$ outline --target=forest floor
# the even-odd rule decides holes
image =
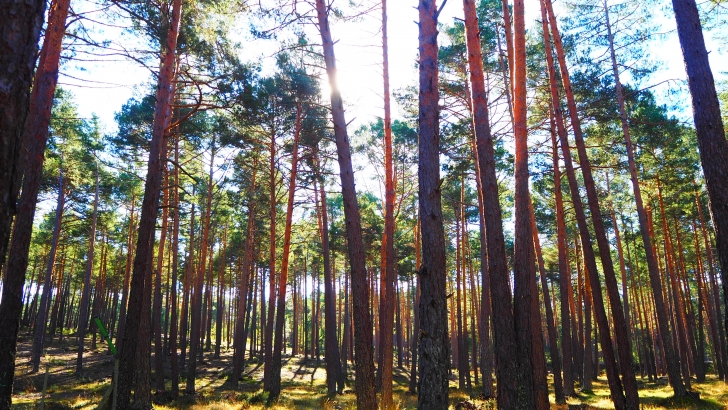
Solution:
[[[97,349],[87,349],[84,358],[84,372],[79,377],[75,375],[76,352],[75,339],[68,335],[61,341],[56,337],[47,349],[47,354],[42,362],[41,372],[30,374],[29,360],[31,335],[20,334],[16,374],[23,375],[16,378],[14,389],[13,409],[36,409],[40,403],[47,369],[47,377],[45,401],[47,410],[77,409],[84,410],[94,409],[110,384],[113,371],[113,359],[103,343],[97,342]],[[212,351],[204,353],[204,363],[198,367],[197,395],[184,395],[184,375],[180,385],[180,397],[173,401],[165,393],[153,395],[155,409],[221,410],[266,409],[267,394],[261,390],[262,364],[249,359],[239,388],[234,390],[228,382],[232,359],[232,350],[222,349],[220,359],[214,359]],[[270,409],[355,409],[355,396],[352,390],[353,383],[349,383],[343,394],[332,396],[326,394],[324,362],[297,356],[284,356],[281,399]],[[693,389],[700,393],[700,400],[673,400],[665,379],[655,383],[647,383],[638,378],[641,402],[644,409],[728,409],[728,386],[711,375],[705,383],[693,383]],[[568,405],[552,405],[552,409],[613,409],[605,376],[602,375],[593,385],[593,392],[580,394],[568,400]],[[394,399],[400,409],[415,409],[418,397],[408,393],[409,375],[405,370],[394,368]],[[469,402],[465,409],[482,409],[495,408],[495,402],[471,399],[469,394],[457,388],[457,377],[451,377],[450,403],[452,408],[463,402]],[[167,389],[171,386],[167,372]],[[169,372],[168,359],[165,371]],[[353,376],[353,369],[350,365],[349,370]]]

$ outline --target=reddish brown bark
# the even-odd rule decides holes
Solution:
[[[615,321],[615,330],[619,347],[620,363],[625,383],[629,383],[630,388],[626,388],[629,399],[625,396],[616,366],[609,325],[601,292],[591,293],[596,321],[600,329],[600,342],[604,357],[612,398],[616,408],[638,408],[638,401],[635,378],[631,363],[631,351],[627,339],[627,330],[618,293],[611,257],[596,196],[595,187],[581,132],[578,114],[572,92],[562,44],[555,17],[550,0],[542,0],[542,18],[544,26],[544,40],[546,51],[551,93],[558,133],[560,140],[580,236],[582,241],[587,274],[595,287],[600,282],[590,236],[573,166],[561,109],[554,63],[550,40],[545,22],[549,21],[561,71],[561,76],[566,94],[574,132],[578,147],[580,164],[588,194],[590,209],[601,256]],[[585,339],[591,336],[585,333]],[[591,377],[585,374],[584,379]]]
[[[553,113],[552,107],[550,113],[550,125],[552,149],[552,157],[554,177],[554,197],[557,225],[557,237],[560,304],[563,356],[563,390],[564,396],[570,396],[574,394],[574,388],[572,364],[572,347],[570,301],[574,299],[571,290],[571,274],[568,264],[568,258],[566,246],[566,234],[563,201],[562,196],[561,174]]]
[[[171,101],[175,56],[181,11],[182,0],[174,0],[172,9],[169,32],[167,36],[161,69],[159,74],[155,113],[153,122],[145,190],[140,219],[134,264],[127,315],[131,317],[139,317],[144,311],[144,305],[151,302],[143,298],[146,281],[150,280],[156,217],[164,165],[161,160],[166,131],[170,121],[170,112],[168,108]],[[122,409],[129,406],[137,345],[140,341],[138,333],[139,325],[138,321],[129,321],[124,332],[124,343],[120,352],[119,379],[117,386],[117,403]]]
[[[234,386],[237,387],[245,361],[246,336],[243,324],[243,314],[246,308],[249,288],[249,274],[253,266],[255,231],[255,211],[256,203],[255,198],[257,167],[258,162],[256,157],[253,164],[251,180],[250,197],[248,204],[248,216],[245,247],[242,270],[238,285],[238,293],[237,320],[235,329],[233,367],[233,371],[231,377]],[[263,291],[261,285],[261,294]]]
[[[380,349],[382,356],[381,367],[382,381],[382,393],[380,407],[384,409],[388,409],[394,406],[392,395],[393,389],[393,344],[394,300],[395,296],[394,285],[396,279],[394,253],[394,232],[395,228],[394,215],[394,177],[392,151],[392,137],[390,103],[387,25],[387,0],[382,0],[382,37],[383,71],[384,127],[385,197],[385,207],[384,214],[385,224],[383,245],[384,249],[384,263],[383,278],[385,299],[381,301],[380,330]]]
[[[634,154],[625,106],[622,85],[620,79],[610,22],[608,8],[605,1],[604,6],[610,49],[610,53],[622,128],[626,146],[630,174],[644,248],[645,249],[649,275],[654,297],[658,322],[662,335],[670,335],[664,300],[662,296],[662,289],[659,272],[650,237],[648,233],[647,218],[642,199]],[[666,337],[662,340],[666,355],[668,376],[675,395],[680,396],[685,395],[685,388],[680,378],[680,368],[670,338]],[[616,218],[612,215],[615,225],[615,232],[620,259],[620,266],[623,277],[623,283],[626,283],[626,275],[621,248],[619,233],[616,223]],[[627,295],[625,286],[624,301],[624,313],[628,315],[628,308]]]
[[[355,389],[357,396],[357,407],[364,410],[377,408],[374,380],[374,368],[372,350],[372,327],[369,309],[369,293],[360,215],[356,194],[350,146],[348,139],[343,103],[336,79],[336,61],[333,42],[328,19],[328,8],[324,0],[316,0],[316,7],[319,29],[323,45],[324,57],[331,93],[331,105],[341,182],[348,247],[352,279],[352,290],[354,310],[354,342],[356,349],[356,357],[355,368],[356,372]]]
[[[287,208],[284,232],[284,237],[281,270],[278,280],[278,289],[277,312],[275,327],[275,337],[273,351],[271,374],[272,379],[269,400],[271,402],[277,400],[280,394],[281,386],[282,353],[283,345],[283,333],[285,318],[285,309],[286,291],[288,279],[291,240],[293,211],[295,196],[298,161],[299,139],[301,128],[302,117],[304,116],[302,104],[298,101],[296,109],[296,122],[293,140],[293,146]]]
[[[523,0],[514,0],[514,56],[513,79],[514,87],[513,100],[515,152],[515,225],[514,258],[514,317],[519,364],[518,373],[518,383],[519,391],[518,408],[537,408],[542,410],[548,408],[548,392],[542,391],[541,379],[545,372],[540,331],[540,320],[533,310],[534,300],[538,300],[538,294],[533,292],[536,277],[533,235],[531,222],[528,162],[528,149],[526,73],[525,15]]]
[[[215,152],[215,143],[213,139],[211,146],[211,156],[210,160],[204,218],[202,222],[202,235],[200,249],[199,267],[196,273],[194,289],[191,302],[190,343],[189,361],[187,367],[186,393],[191,394],[195,393],[196,368],[198,357],[201,359],[203,330],[204,323],[202,315],[203,305],[203,287],[205,287],[205,274],[209,271],[208,262],[208,252],[211,246],[210,234],[212,207],[214,162]]]
[[[38,35],[42,23],[44,4],[3,4],[3,16],[11,16],[12,22],[3,17],[0,21],[4,22],[0,40],[2,78],[0,132],[0,209],[0,265],[5,259],[12,215],[17,212],[0,307],[0,321],[5,336],[0,342],[0,368],[3,372],[0,388],[0,408],[10,408],[19,322],[22,311],[22,295],[26,272],[36,205],[42,171],[45,147],[48,137],[52,103],[57,81],[61,49],[70,0],[60,0],[51,4],[48,25],[37,72],[33,81],[33,89],[28,110],[28,90],[36,55]],[[46,309],[49,297],[45,294],[50,288],[49,267],[44,287],[36,328],[45,333]],[[43,333],[36,331],[35,344],[32,359],[33,367],[37,372],[43,340]],[[16,209],[16,199],[21,175],[23,175],[23,192]],[[54,242],[60,228],[60,215],[57,213]],[[59,199],[64,198],[62,182],[59,188]],[[59,201],[57,212],[62,212],[63,203]],[[51,257],[56,253],[54,248]],[[21,147],[25,152],[21,155]]]
[[[338,391],[343,391],[345,379],[341,366],[341,358],[336,333],[336,314],[334,280],[329,244],[328,211],[326,191],[322,181],[320,188],[317,180],[314,180],[314,187],[315,191],[320,193],[317,197],[317,201],[320,197],[320,227],[324,268],[324,275],[325,289],[324,293],[325,327],[325,344],[326,358],[327,388],[329,393],[334,393]],[[318,155],[316,151],[315,163],[319,173],[321,173]]]
[[[502,408],[511,408],[516,406],[517,394],[517,365],[513,358],[517,357],[515,328],[502,222],[502,218],[498,195],[498,183],[495,170],[494,142],[490,128],[479,32],[475,4],[473,0],[464,0],[465,23],[473,110],[473,119],[476,141],[476,157],[480,172],[487,257],[490,286],[496,363],[497,392],[498,406]],[[484,276],[483,286],[488,282]]]

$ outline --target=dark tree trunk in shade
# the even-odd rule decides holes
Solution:
[[[4,336],[0,341],[0,409],[10,409],[15,369],[15,356],[17,348],[17,336],[22,310],[23,295],[33,223],[54,92],[57,80],[58,65],[69,1],[63,0],[52,4],[52,21],[48,25],[41,55],[43,59],[34,79],[33,75],[38,49],[38,40],[43,23],[46,1],[4,1],[0,2],[0,61],[0,155],[0,266],[5,264],[13,216],[17,214],[13,232],[13,241],[4,276],[0,306],[0,323]],[[23,197],[15,204],[23,177]],[[31,96],[31,82],[34,90]]]
[[[550,108],[550,126],[552,149],[552,157],[554,177],[554,198],[557,223],[557,236],[559,283],[559,291],[562,335],[563,391],[565,398],[574,394],[574,386],[572,364],[572,344],[569,296],[571,292],[571,273],[568,265],[566,245],[566,233],[562,195],[561,174],[553,113]],[[551,349],[556,349],[552,344]]]
[[[321,233],[325,283],[324,303],[325,315],[325,343],[326,357],[327,389],[328,393],[342,392],[344,388],[344,377],[341,366],[341,361],[338,343],[336,336],[336,319],[334,281],[330,257],[327,199],[325,188],[322,179],[320,188],[318,182],[314,180],[314,189],[321,194],[316,196],[320,199],[320,215],[321,217],[319,229]],[[319,161],[316,155],[315,160],[316,167],[319,168]]]
[[[695,0],[672,0],[677,26],[677,30],[683,55],[692,102],[693,114],[703,172],[706,182],[719,262],[720,262],[724,302],[728,313],[728,169],[724,166],[728,161],[728,145],[713,76],[703,35],[700,17]],[[724,318],[724,325],[728,332],[728,314]]]
[[[422,266],[419,272],[419,284],[421,288],[419,310],[420,331],[418,352],[419,356],[418,409],[448,409],[448,375],[450,355],[447,318],[445,246],[440,184],[440,150],[438,70],[437,11],[435,0],[419,0],[419,153],[418,166],[419,188],[419,214],[421,218],[422,252]]]
[[[515,229],[514,252],[514,318],[519,361],[518,368],[518,384],[519,388],[517,406],[521,408],[548,409],[548,393],[545,384],[545,364],[541,334],[541,324],[539,311],[534,309],[537,299],[534,245],[531,220],[528,163],[528,132],[527,128],[525,14],[523,0],[514,0],[514,37],[513,110],[514,116],[513,123],[515,143]]]
[[[364,410],[377,408],[377,401],[374,383],[374,367],[372,349],[372,325],[369,310],[369,292],[360,214],[356,194],[352,162],[342,98],[337,83],[336,61],[333,42],[328,19],[328,8],[323,0],[316,0],[317,19],[323,45],[324,57],[331,93],[331,105],[341,182],[347,240],[352,279],[352,292],[354,309],[354,342],[356,351],[355,370],[355,389],[357,396],[357,407]]]
[[[41,295],[38,313],[35,320],[33,345],[31,353],[31,360],[32,372],[38,372],[40,364],[45,338],[48,308],[50,304],[51,292],[51,280],[55,265],[56,255],[60,234],[62,227],[63,214],[65,205],[65,184],[63,176],[63,166],[61,162],[58,184],[58,197],[56,207],[56,213],[50,252],[48,258],[43,285],[43,291]],[[11,248],[10,267],[15,267],[13,263],[16,257],[15,250],[15,240]],[[19,226],[21,221],[21,217],[26,215],[19,213],[15,226]],[[32,172],[29,168],[25,177],[30,177]],[[24,200],[21,196],[21,205],[24,204]]]
[[[251,180],[250,199],[247,206],[248,210],[247,232],[242,267],[238,285],[238,301],[237,322],[235,328],[233,365],[232,378],[233,386],[237,387],[245,361],[245,348],[246,346],[245,333],[242,320],[247,302],[249,283],[249,273],[254,266],[253,261],[254,254],[255,224],[255,195],[257,171],[257,158],[254,162]],[[262,280],[261,276],[261,296],[263,291]]]
[[[84,279],[84,285],[82,291],[82,297],[80,307],[80,314],[77,337],[78,349],[76,364],[76,374],[80,376],[83,366],[84,340],[86,331],[86,327],[89,319],[87,314],[90,301],[90,284],[94,261],[96,226],[98,213],[99,193],[99,185],[98,164],[97,162],[95,172],[95,192],[92,221],[89,236],[89,249],[87,255],[87,261]]]
[[[151,281],[151,268],[156,220],[163,172],[162,154],[166,131],[170,121],[168,106],[171,102],[172,86],[174,71],[175,53],[181,13],[182,0],[174,0],[172,8],[170,27],[165,47],[161,69],[159,75],[155,112],[153,124],[144,196],[140,218],[133,273],[131,280],[129,303],[127,310],[127,317],[140,317],[144,310],[144,305],[152,302],[143,298],[146,281]],[[119,376],[117,387],[117,404],[122,408],[128,408],[130,400],[136,354],[139,343],[148,343],[148,340],[139,340],[139,323],[135,321],[128,321],[124,333],[124,342],[120,353]]]
[[[25,1],[3,0],[0,4],[0,28],[0,82],[3,86],[0,90],[0,266],[4,265],[6,260],[13,216],[17,213],[16,202],[21,180],[26,164],[21,158],[21,147],[28,148],[23,141],[23,134],[29,109],[31,88],[38,50],[38,42],[45,14],[46,0]],[[8,346],[0,345],[2,355],[9,355],[0,362],[4,371],[14,369],[14,365],[9,362],[15,351],[8,339]],[[10,406],[10,387],[2,388],[2,407]],[[11,382],[13,371],[8,371],[2,380],[3,386],[13,386]],[[8,311],[9,306],[4,306],[3,314],[10,318],[15,316],[15,311]],[[15,310],[22,308],[21,300],[13,302]],[[21,287],[16,297],[20,297],[22,291]]]
[[[203,320],[203,289],[205,285],[205,274],[209,270],[208,263],[208,253],[210,246],[210,224],[212,210],[213,180],[215,148],[214,139],[211,143],[211,157],[207,185],[206,202],[202,230],[202,236],[200,246],[200,250],[199,267],[195,275],[195,279],[194,290],[192,294],[191,309],[190,334],[190,344],[189,361],[186,369],[187,373],[186,387],[185,391],[189,394],[195,393],[196,368],[198,359],[201,361],[201,355],[203,347],[201,340],[203,336],[204,325]]]
[[[177,288],[178,262],[180,217],[179,212],[179,168],[175,165],[174,172],[173,201],[171,210],[173,219],[171,253],[172,262],[171,271],[171,318],[169,342],[171,375],[171,392],[174,399],[178,398],[179,390],[179,364],[177,347],[178,329],[178,295]],[[179,134],[175,135],[175,163],[179,165]]]
[[[282,257],[281,270],[278,280],[278,293],[274,343],[271,372],[271,384],[270,388],[269,403],[277,400],[280,395],[281,387],[282,355],[283,346],[286,303],[286,291],[288,280],[291,240],[293,211],[294,205],[299,156],[299,139],[301,131],[302,118],[305,114],[301,102],[297,102],[296,115],[296,121],[293,140],[293,145],[290,177],[284,234],[284,245]]]

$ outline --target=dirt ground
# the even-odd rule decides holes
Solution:
[[[355,409],[355,397],[353,390],[353,368],[349,365],[349,382],[343,394],[330,396],[326,392],[324,363],[313,358],[283,356],[282,393],[279,401],[270,407],[266,407],[267,394],[261,390],[262,361],[255,357],[247,360],[243,377],[237,389],[233,389],[228,380],[232,365],[232,350],[223,346],[219,359],[214,358],[214,351],[205,351],[203,363],[198,366],[195,395],[184,395],[184,373],[180,382],[180,395],[175,401],[165,392],[153,394],[154,409],[226,410],[271,408],[276,409]],[[95,409],[112,380],[114,361],[105,344],[98,340],[95,349],[91,349],[91,338],[87,340],[84,358],[84,371],[79,375],[74,374],[77,353],[74,336],[65,335],[62,341],[57,337],[50,343],[42,360],[41,372],[30,374],[29,358],[32,343],[30,334],[21,334],[18,347],[16,378],[14,388],[13,409],[37,409],[42,401],[44,383],[46,387],[44,404],[46,410],[78,409],[85,410]],[[652,384],[639,380],[641,401],[644,409],[728,409],[728,386],[713,376],[704,383],[693,383],[693,388],[700,393],[701,400],[675,400],[671,398],[671,390],[664,379]],[[594,383],[594,391],[571,397],[566,405],[551,404],[553,409],[613,409],[606,381],[603,377]],[[457,388],[457,378],[455,374],[451,378],[451,408],[476,409],[495,408],[495,401],[482,401]],[[395,401],[400,409],[415,409],[418,397],[407,392],[409,377],[407,370],[395,368]],[[165,361],[165,378],[167,393],[171,387],[169,357]],[[552,393],[550,401],[555,402]]]

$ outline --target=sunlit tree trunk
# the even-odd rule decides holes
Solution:
[[[662,297],[662,289],[658,267],[648,232],[647,221],[647,216],[644,208],[638,176],[625,105],[622,85],[620,79],[608,8],[605,0],[604,6],[612,67],[615,83],[621,123],[627,151],[628,163],[642,237],[655,304],[658,321],[662,335],[669,335],[668,319],[664,301]],[[680,368],[670,338],[666,337],[662,339],[666,355],[668,376],[675,395],[680,396],[685,395],[685,388],[680,377]],[[618,229],[615,223],[615,233],[617,237],[620,260],[622,271],[625,272],[624,268]],[[627,294],[622,295],[625,299],[624,313],[628,314]],[[626,273],[622,274],[626,279]]]
[[[515,229],[514,252],[514,318],[518,351],[518,385],[519,389],[518,408],[537,408],[541,410],[548,408],[548,393],[542,391],[541,378],[545,371],[543,360],[543,346],[540,333],[541,322],[533,310],[534,298],[538,300],[538,294],[532,292],[536,279],[533,235],[531,221],[528,164],[528,150],[526,72],[525,14],[523,0],[514,0],[514,62],[513,75],[514,91],[513,106],[514,118],[513,122],[515,145]],[[539,336],[534,337],[533,332]]]
[[[599,211],[594,184],[583,141],[580,130],[578,115],[571,90],[562,44],[550,0],[542,0],[542,19],[546,28],[545,21],[549,21],[559,62],[562,82],[563,81],[578,147],[581,168],[589,195],[593,224],[602,228],[601,230],[595,229],[602,257],[602,264],[604,268],[610,295],[617,298],[610,297],[615,318],[617,337],[624,349],[619,349],[622,368],[626,381],[634,382],[634,391],[628,400],[625,396],[617,369],[608,321],[601,292],[594,292],[586,297],[592,297],[594,311],[597,324],[600,328],[601,343],[612,397],[616,408],[638,408],[638,400],[634,372],[631,366],[631,350],[625,340],[627,330],[618,295],[612,295],[612,291],[617,292],[613,269],[610,277],[608,270],[612,263],[611,257]],[[596,265],[596,260],[573,166],[561,109],[554,63],[550,40],[547,28],[544,33],[550,87],[558,133],[562,150],[579,231],[583,246],[586,272],[593,287],[599,288],[600,281]],[[616,319],[621,314],[622,323]],[[585,339],[592,336],[585,333]],[[584,379],[591,377],[585,374]]]
[[[480,173],[485,228],[488,270],[490,286],[496,361],[497,399],[499,408],[512,408],[516,406],[518,385],[517,378],[518,365],[513,358],[517,356],[515,328],[514,324],[512,299],[509,280],[501,213],[498,195],[498,183],[495,170],[494,142],[490,128],[479,32],[475,2],[471,0],[464,0],[465,24],[473,110],[473,119],[476,141],[476,157]],[[488,282],[484,276],[483,287]]]
[[[151,302],[143,299],[145,282],[150,280],[156,218],[164,165],[161,161],[166,131],[170,121],[170,111],[167,107],[171,104],[172,82],[174,77],[175,57],[181,12],[182,0],[174,0],[172,8],[171,19],[164,52],[162,66],[158,78],[157,101],[152,129],[152,138],[149,155],[148,166],[142,210],[140,218],[133,274],[130,286],[130,295],[127,313],[128,317],[139,317],[144,311],[144,305]],[[124,343],[120,353],[119,376],[117,387],[117,403],[122,409],[129,406],[136,353],[139,343],[147,343],[147,341],[140,341],[138,333],[139,325],[138,321],[128,321],[124,334]]]

